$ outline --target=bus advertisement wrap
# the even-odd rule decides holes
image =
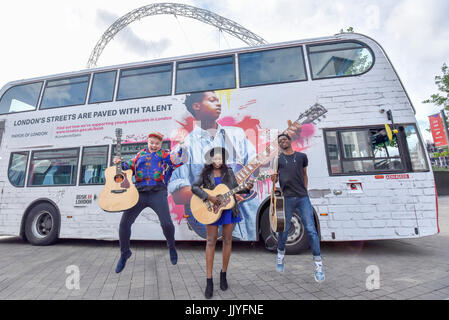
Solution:
[[[111,166],[116,151],[115,128],[123,129],[121,155],[126,162],[147,146],[148,133],[159,132],[165,136],[162,148],[174,150],[182,141],[187,151],[187,162],[173,171],[167,183],[169,208],[175,227],[175,240],[205,240],[205,226],[196,221],[190,211],[191,185],[198,177],[205,163],[204,153],[213,147],[224,146],[230,155],[227,162],[241,183],[262,173],[271,173],[273,160],[278,151],[277,135],[287,130],[293,139],[293,150],[307,154],[308,161],[309,192],[321,241],[341,241],[410,238],[427,236],[438,233],[434,181],[411,103],[395,71],[381,47],[370,38],[357,34],[340,34],[332,37],[263,46],[255,49],[240,49],[168,60],[96,69],[8,84],[0,92],[0,120],[5,126],[0,147],[0,169],[3,173],[0,213],[0,234],[19,235],[29,232],[30,242],[56,238],[88,238],[117,240],[121,214],[102,211],[98,204],[98,196],[104,185],[104,170]],[[241,221],[234,226],[233,238],[245,241],[263,240],[270,249],[276,246],[277,235],[270,231],[268,216],[271,180],[256,182],[252,193],[238,198]],[[165,240],[158,218],[153,210],[145,209],[132,226],[132,240]],[[299,214],[294,214],[286,248],[292,254],[309,247]],[[33,225],[33,217],[42,211],[44,205],[52,223],[48,229]],[[395,133],[389,138],[384,125],[389,125]],[[385,111],[391,111],[395,124],[389,121]],[[94,77],[103,72],[106,77]]]

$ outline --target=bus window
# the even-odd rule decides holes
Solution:
[[[27,111],[35,110],[37,106],[38,101],[43,82],[39,82],[35,83],[15,86],[7,90],[0,100],[0,114],[4,114],[16,112]]]
[[[154,66],[142,68],[123,70],[120,72],[120,76],[117,100],[121,100],[142,98],[159,96],[170,95],[172,86],[172,64],[166,64],[164,65]]]
[[[33,152],[32,157],[28,181],[28,186],[41,186],[64,185],[75,185],[77,172],[79,150],[77,149],[66,149],[42,151],[37,151]]]
[[[364,129],[326,131],[326,145],[331,174],[355,174],[359,173],[364,174],[386,172],[396,172],[405,170],[402,160],[396,135],[395,134],[390,142],[384,128],[368,128]]]
[[[413,171],[427,171],[429,170],[424,149],[418,135],[415,125],[404,125],[406,140],[411,162]]]
[[[109,71],[111,72],[95,73],[93,79],[92,86],[90,94],[89,103],[111,102],[113,99],[115,84],[116,77],[117,71]]]
[[[132,143],[122,144],[121,147],[121,155],[123,159],[124,162],[131,160],[134,156],[136,156],[138,152],[146,148],[147,148],[148,144],[147,142],[142,142],[140,143]],[[171,144],[170,140],[164,140],[162,143],[161,149],[168,150],[172,149],[171,148]],[[113,163],[113,159],[115,156],[117,152],[116,145],[112,145],[112,152],[110,160],[110,164],[112,167]]]
[[[70,106],[81,105],[85,104],[89,82],[90,76],[86,75],[88,76],[75,77],[59,80],[48,81],[44,91],[40,109],[46,109],[60,107]]]
[[[104,172],[107,166],[108,146],[101,146],[97,147],[84,147],[82,157],[80,179],[80,185],[104,184],[105,181]]]
[[[327,132],[326,133],[326,142],[327,146],[330,169],[332,173],[338,174],[342,173],[341,163],[340,156],[340,152],[338,144],[337,136],[337,132],[333,131],[329,131]]]
[[[342,146],[343,154],[344,158],[356,158],[373,157],[373,151],[369,143],[368,131],[350,131],[346,132],[341,132]]]
[[[130,160],[140,151],[148,146],[149,145],[145,142],[141,142],[143,143],[138,143],[122,144],[121,147],[121,155],[123,159],[123,163]],[[112,151],[110,160],[110,164],[112,167],[113,163],[113,158],[116,156],[117,152],[116,145],[112,145]]]
[[[303,55],[302,47],[295,47],[291,48],[285,48],[272,50],[243,53],[239,55],[240,85],[242,87],[271,84],[296,81],[307,80]]]
[[[229,57],[212,58],[212,59],[181,62],[177,63],[176,90],[176,94],[188,93],[205,91],[227,89],[231,89],[236,87],[234,56],[227,56]]]
[[[313,80],[318,79],[337,77],[359,75],[369,70],[373,64],[373,55],[368,47],[356,42],[346,42],[342,43],[321,45],[314,45],[308,46],[309,58]]]
[[[8,169],[8,177],[11,184],[16,187],[24,187],[25,181],[25,175],[27,163],[28,156],[28,152],[13,152],[11,156]]]

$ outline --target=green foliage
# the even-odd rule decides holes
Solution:
[[[433,158],[446,157],[448,157],[449,155],[449,148],[447,149],[446,149],[439,153],[437,152],[433,153]]]
[[[449,68],[445,62],[442,67],[442,75],[440,75],[435,77],[435,84],[437,85],[439,93],[432,94],[430,99],[423,101],[423,103],[430,103],[434,104],[438,106],[444,106],[449,112]]]
[[[345,75],[349,75],[360,74],[364,72],[370,67],[372,63],[371,59],[368,60],[369,56],[366,52],[365,54],[361,54],[357,56],[357,58],[351,66],[345,71]]]
[[[449,171],[449,170],[448,168],[444,168],[436,166],[433,166],[432,169],[434,171]]]
[[[349,32],[350,33],[354,33],[354,31],[353,27],[349,27],[345,32],[343,29],[340,29],[340,33]]]

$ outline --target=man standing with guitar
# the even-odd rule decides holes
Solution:
[[[303,224],[308,235],[312,250],[315,267],[315,281],[322,282],[325,278],[320,250],[320,240],[315,226],[313,210],[307,191],[308,183],[307,169],[308,161],[306,154],[293,151],[291,144],[291,138],[287,133],[283,133],[278,136],[279,147],[282,151],[279,157],[278,168],[278,172],[272,176],[273,184],[277,182],[279,177],[280,184],[285,200],[285,232],[278,232],[278,251],[276,269],[280,272],[284,272],[284,264],[285,246],[293,214],[296,209],[299,213]]]
[[[124,269],[127,260],[131,255],[130,245],[131,227],[134,222],[144,208],[151,207],[158,216],[165,237],[169,248],[171,264],[176,265],[178,257],[175,246],[175,237],[174,239],[175,228],[170,216],[169,207],[167,199],[167,191],[165,175],[183,164],[186,152],[183,147],[171,153],[166,150],[161,150],[163,135],[157,132],[148,135],[148,147],[140,151],[132,160],[122,163],[122,169],[127,170],[132,169],[135,179],[137,188],[139,192],[139,200],[135,206],[123,212],[120,224],[119,232],[121,256],[116,267],[116,273],[120,272]],[[122,161],[117,155],[114,159],[114,165]]]

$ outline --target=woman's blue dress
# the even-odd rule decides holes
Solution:
[[[232,210],[230,209],[223,211],[221,216],[219,220],[214,223],[213,223],[209,225],[217,226],[221,225],[232,224],[237,223],[241,221],[241,219],[240,215],[237,217],[236,218],[232,217]],[[215,177],[215,184],[217,187],[220,183],[221,185],[221,177]]]

